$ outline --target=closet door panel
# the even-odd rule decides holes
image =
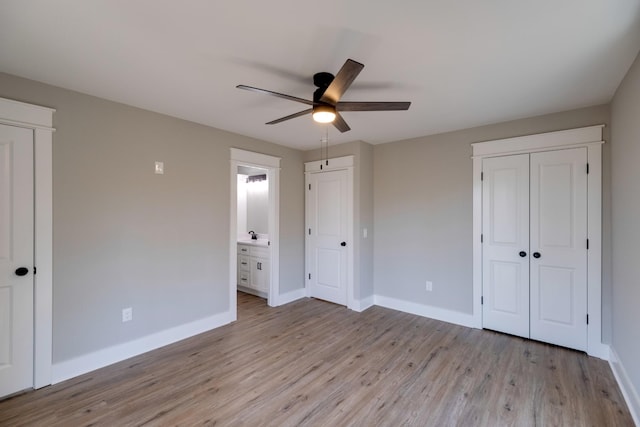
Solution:
[[[587,308],[587,175],[586,171],[587,153],[585,148],[531,154],[531,256],[531,315],[530,322],[531,338],[575,349],[586,350],[587,342],[586,312]]]
[[[529,154],[483,159],[483,327],[524,337],[529,337],[529,265],[528,258],[529,236]]]

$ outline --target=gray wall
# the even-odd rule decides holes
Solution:
[[[281,157],[281,290],[286,291],[303,287],[303,165],[301,152],[162,115],[0,73],[0,96],[55,108],[54,121],[53,169],[54,219],[53,362],[58,362],[219,313],[228,310],[229,275],[230,147],[236,147]],[[133,306],[133,322],[121,324],[121,310]],[[164,162],[165,174],[156,176],[153,172],[155,160]]]
[[[354,293],[357,300],[373,296],[373,249],[374,235],[373,212],[373,146],[361,141],[357,141],[329,147],[329,158],[341,157],[354,154],[354,228],[356,235],[354,250]],[[320,149],[305,152],[304,157],[305,162],[320,160],[322,155]],[[363,228],[367,228],[368,238],[363,238]]]
[[[531,118],[374,146],[374,221],[376,236],[374,243],[374,274],[375,294],[464,313],[472,314],[472,176],[471,143],[598,124],[608,124],[610,115],[608,105],[583,109]],[[603,285],[605,337],[610,327],[611,309],[610,255],[608,248],[610,242],[610,204],[605,196],[604,216],[605,228],[605,274]],[[609,145],[605,144],[604,177],[606,194],[610,182]],[[433,292],[425,292],[425,280],[433,280]]]
[[[640,199],[639,195],[640,177],[640,56],[634,63],[618,89],[612,102],[612,165],[613,237],[612,241],[613,275],[613,328],[612,347],[622,363],[637,393],[640,393],[640,311],[638,307],[640,300],[640,246]]]

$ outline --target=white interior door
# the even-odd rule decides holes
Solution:
[[[33,386],[33,293],[34,289],[33,272],[34,243],[33,142],[33,131],[29,129],[0,125],[0,396],[4,396]]]
[[[529,337],[529,176],[529,154],[484,159],[483,165],[483,327],[519,336]]]
[[[489,158],[483,160],[483,289],[483,327],[580,350],[587,350],[587,170],[587,148],[572,149]]]
[[[530,328],[531,338],[575,349],[587,350],[587,245],[587,155],[586,148],[573,149],[531,154],[531,259],[531,303]]]
[[[343,305],[347,305],[347,241],[348,231],[347,227],[348,213],[348,179],[347,170],[332,171],[310,174],[309,181],[311,186],[308,192],[307,204],[308,214],[308,260],[309,288],[310,296]]]

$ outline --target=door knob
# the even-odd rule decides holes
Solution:
[[[541,256],[542,255],[538,252],[534,252],[533,255],[534,258],[540,258]]]
[[[526,257],[526,255],[527,255],[525,251],[520,251],[519,254],[520,257]]]
[[[341,242],[340,245],[344,247],[345,245],[346,247],[346,242],[342,241],[344,242]]]
[[[18,276],[24,276],[29,273],[29,269],[25,267],[20,267],[15,270],[15,274]]]

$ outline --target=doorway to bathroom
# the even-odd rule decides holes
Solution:
[[[267,299],[268,306],[277,306],[279,291],[279,184],[280,158],[239,149],[231,148],[230,185],[230,243],[229,247],[230,267],[229,273],[230,281],[229,286],[230,308],[235,315],[237,311],[237,291],[247,292]]]

